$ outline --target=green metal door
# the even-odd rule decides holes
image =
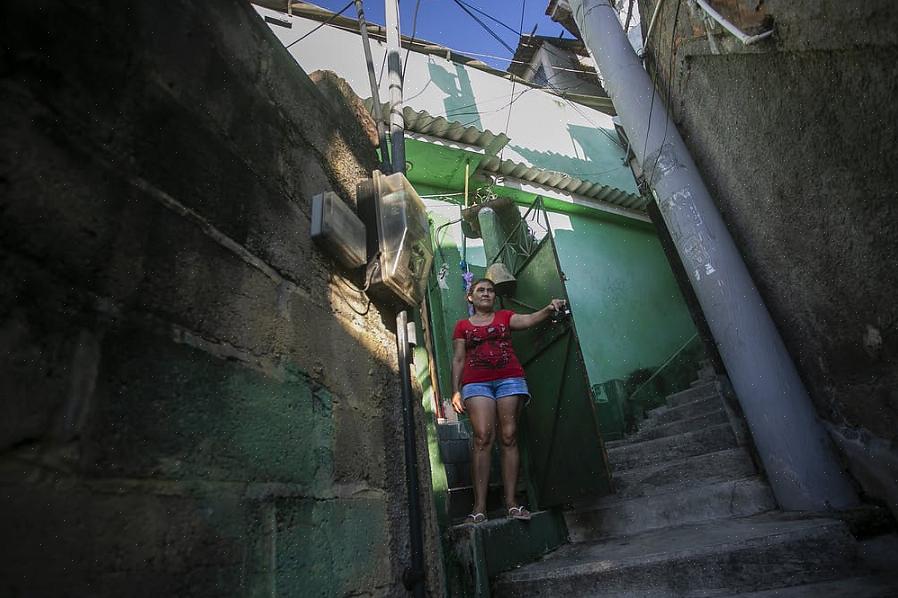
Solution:
[[[522,415],[521,430],[525,445],[530,491],[540,508],[566,504],[582,499],[606,494],[611,491],[610,470],[599,430],[596,411],[573,319],[569,318],[556,324],[548,321],[534,328],[514,333],[513,344],[525,370],[532,399]],[[533,253],[516,269],[517,287],[513,297],[505,299],[509,308],[524,313],[544,306],[553,298],[568,299],[551,234],[547,234]]]

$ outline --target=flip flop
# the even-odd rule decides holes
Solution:
[[[531,513],[523,506],[516,506],[508,509],[507,517],[510,519],[515,519],[519,520],[528,521],[531,519]]]
[[[465,523],[470,524],[477,525],[486,522],[487,518],[485,514],[481,512],[469,514],[466,518]]]

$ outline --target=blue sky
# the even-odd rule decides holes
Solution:
[[[453,0],[420,0],[416,24],[415,37],[444,45],[503,70],[507,68],[511,52],[492,37]],[[570,34],[544,14],[549,0],[459,0],[497,19],[516,31],[520,27],[522,7],[524,11],[523,32],[528,35],[537,26],[537,34],[556,37],[563,32],[565,37],[570,38]],[[400,24],[403,35],[411,35],[414,22],[413,18],[417,0],[401,0],[400,5]],[[511,48],[515,48],[518,40],[517,34],[472,10],[486,24]],[[368,0],[364,4],[367,21],[384,25],[384,0]],[[348,0],[313,0],[313,3],[333,11],[338,11],[348,4]],[[354,7],[350,7],[343,15],[353,19],[356,15]],[[491,58],[474,54],[486,54],[501,58]]]

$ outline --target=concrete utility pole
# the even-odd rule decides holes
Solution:
[[[813,511],[848,508],[859,503],[853,486],[835,458],[830,441],[816,417],[816,413],[792,361],[736,247],[688,151],[660,97],[626,37],[610,0],[568,0],[576,23],[595,61],[666,223],[713,334],[742,407],[777,500],[784,509]]]
[[[390,101],[390,121],[391,159],[394,172],[405,172],[404,119],[403,115],[402,78],[402,66],[400,54],[401,47],[400,34],[399,9],[397,0],[385,0],[385,18],[387,49],[387,60]]]
[[[421,508],[419,497],[416,439],[416,430],[411,382],[411,363],[409,341],[409,310],[403,309],[396,316],[398,362],[401,387],[405,439],[404,448],[409,515],[411,562],[403,575],[404,586],[417,598],[423,598],[425,594],[425,578]],[[390,118],[391,160],[394,173],[405,173],[404,120],[402,112],[403,91],[402,68],[400,56],[400,29],[398,0],[385,0],[385,24],[387,32],[387,60],[390,90]]]

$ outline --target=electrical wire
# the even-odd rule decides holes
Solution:
[[[515,50],[499,37],[495,32],[470,10],[459,0],[453,0],[457,5],[473,19],[490,35],[513,55],[515,54]]]
[[[459,3],[463,4],[472,10],[491,20],[509,31],[514,34],[520,36],[520,32],[515,30],[511,27],[498,19],[490,15],[478,8],[468,3],[463,0],[458,0]]]
[[[466,105],[460,106],[453,110],[447,111],[446,118],[452,117],[493,113],[503,110],[510,105],[508,102],[495,109],[491,110],[481,110],[465,111],[469,108],[476,108],[494,100],[505,98],[504,94],[502,96],[496,96],[477,102]],[[521,92],[518,97],[529,91],[538,90],[546,90],[542,87],[529,87]],[[564,92],[574,88],[575,86],[567,87],[556,87],[555,90]],[[563,73],[555,73],[546,79],[550,81]],[[516,97],[513,101],[517,101]]]
[[[676,36],[676,29],[682,0],[678,0],[675,12],[674,20],[672,28],[671,41],[669,51],[668,83],[666,97],[666,113],[664,133],[653,165],[651,174],[646,181],[651,181],[654,176],[667,135],[669,126],[671,119],[670,109],[670,104],[672,89],[674,48]]]
[[[490,110],[477,110],[466,112],[460,111],[466,108],[475,108],[480,104],[481,106],[483,102],[477,103],[477,102],[464,106],[459,107],[454,111],[450,111],[453,118],[460,116],[465,116],[469,115],[476,116],[499,112],[511,106],[526,93],[536,90],[545,90],[541,87],[528,87],[519,93],[517,97],[513,97],[510,101],[497,108]],[[470,126],[478,122],[481,119],[477,118],[466,123],[461,123],[462,126]],[[556,77],[560,76],[561,73],[555,73],[546,80],[550,81]],[[491,101],[505,96],[497,96],[483,101]],[[556,90],[566,90],[571,88],[556,88]],[[447,119],[451,114],[447,112]]]
[[[510,98],[506,120],[504,134],[507,138],[508,127],[509,128],[511,114],[513,105],[515,100],[514,95],[515,86],[517,79],[515,76],[512,80],[512,84]],[[521,15],[518,33],[520,39],[522,34],[526,5],[526,0],[522,0],[522,4]],[[504,156],[505,146],[503,145],[499,158],[501,163]]]
[[[506,57],[491,54],[474,52],[463,50],[440,44],[433,44],[429,47],[437,47],[465,57],[480,57],[491,58],[511,63],[527,65],[529,63],[525,61],[510,59]],[[580,69],[576,69],[554,66],[553,70],[593,75],[595,74],[595,70]],[[358,33],[357,29],[356,29],[337,24],[332,27],[353,33]],[[377,39],[384,40],[385,36],[379,33],[369,31],[369,37]],[[420,43],[420,39],[415,41]],[[599,98],[605,96],[595,96]],[[420,44],[426,47],[428,45]]]
[[[624,30],[625,34],[628,34],[631,20],[633,13],[634,0],[629,0],[628,3],[627,14],[626,19],[624,25]]]
[[[420,5],[420,0],[416,0],[413,17],[412,34],[409,42],[408,43],[407,50],[403,64],[402,73],[402,79],[404,80],[409,57],[412,45],[416,42],[415,38],[417,25],[418,13]],[[401,38],[400,40],[400,46],[401,44]]]
[[[563,91],[556,87],[550,85],[550,89],[557,92],[561,98],[563,100],[585,120],[596,129],[603,134],[613,143],[622,149],[626,149],[620,140],[620,139],[608,132],[605,128],[600,126],[591,119],[576,103],[562,95]]]
[[[614,136],[598,125],[590,118],[571,100],[560,95],[559,96],[583,118],[603,134],[616,145],[623,148],[623,144]],[[472,17],[483,29],[508,49],[514,54],[514,50],[500,40],[495,32],[487,25],[469,11],[461,2],[461,0],[453,0],[456,4]],[[507,137],[507,132],[510,121],[511,107],[518,98],[514,98],[514,90],[516,82],[516,78],[512,78],[511,100],[508,105],[508,115],[506,121],[505,134]],[[522,0],[521,22],[518,35],[522,36],[523,22],[526,4],[526,0]],[[548,87],[557,93],[563,93],[560,89],[549,84],[547,79]],[[503,160],[504,150],[504,146],[498,159]],[[560,73],[555,73],[553,77],[558,75]],[[476,120],[469,123],[473,124]]]
[[[343,7],[340,11],[334,14],[307,33],[292,42],[285,47],[287,49],[311,35],[323,27],[329,24],[349,9],[354,4],[354,0],[350,0],[350,2]]]

